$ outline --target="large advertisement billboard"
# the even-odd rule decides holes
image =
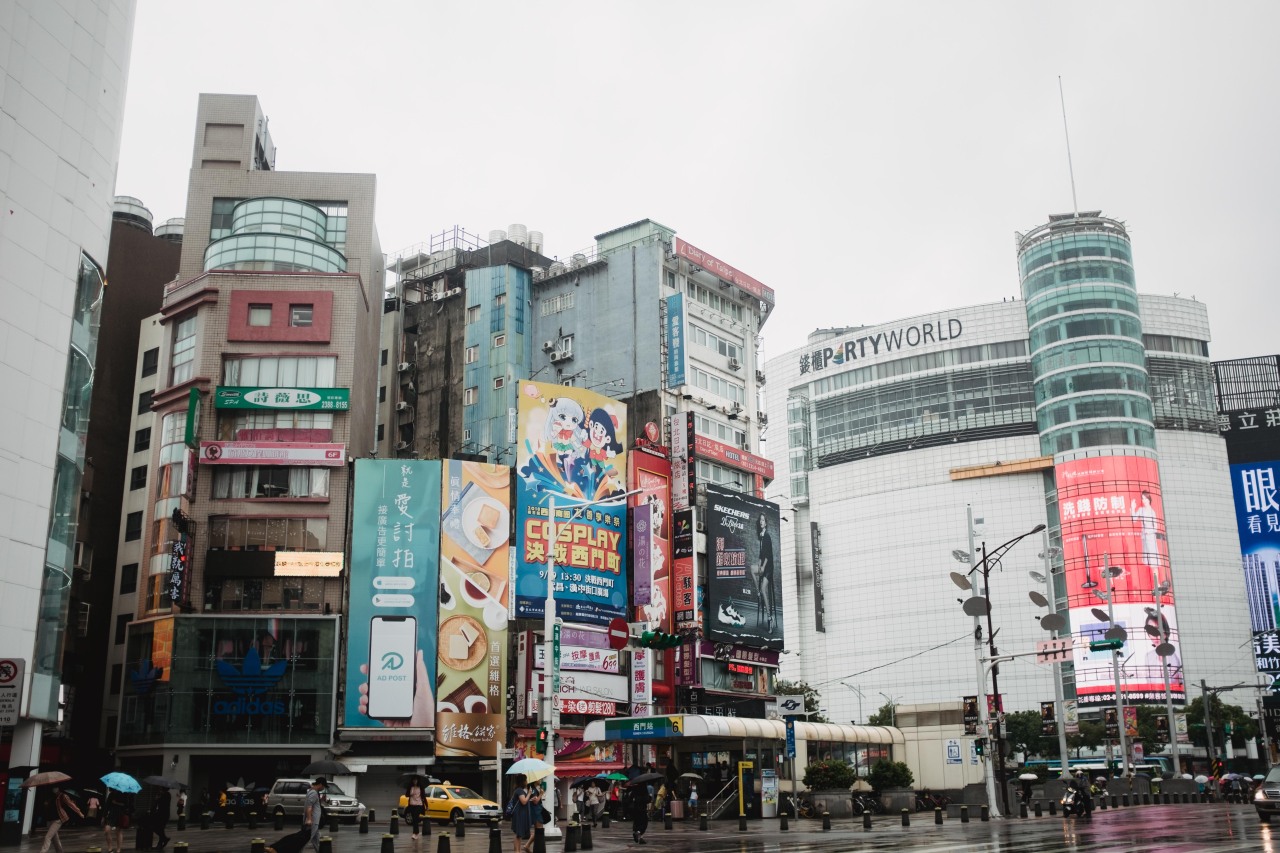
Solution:
[[[778,545],[780,514],[778,505],[734,491],[708,484],[706,526],[708,567],[705,608],[706,626],[713,641],[776,650],[783,648],[782,610]]]
[[[344,723],[347,728],[407,727],[434,728],[437,657],[436,604],[439,587],[439,572],[442,468],[439,461],[361,459],[356,461],[352,524],[346,692]]]
[[[673,619],[671,578],[672,574],[671,526],[670,496],[671,492],[671,463],[664,457],[640,450],[630,452],[629,490],[639,489],[640,493],[631,497],[633,520],[633,556],[632,567],[634,591],[632,602],[636,609],[635,620],[657,622],[663,631],[670,631]],[[642,531],[641,521],[647,522]]]
[[[1183,701],[1185,691],[1157,461],[1144,457],[1114,456],[1074,460],[1054,466],[1062,537],[1067,604],[1073,632],[1079,639],[1074,654],[1077,698],[1082,707],[1110,704],[1116,700],[1111,651],[1090,652],[1089,642],[1102,639],[1112,623],[1097,614],[1109,611],[1105,596],[1110,595],[1114,624],[1124,628],[1128,636],[1120,652],[1123,688],[1127,702],[1164,702],[1163,662],[1168,664],[1171,690],[1175,701]],[[1163,584],[1165,591],[1158,610],[1154,590]],[[1162,658],[1156,649],[1163,646],[1173,652]]]
[[[496,758],[496,750],[506,742],[506,682],[508,645],[510,506],[510,467],[449,459],[444,464],[437,641],[440,670],[436,683],[436,755]]]
[[[666,297],[667,349],[666,371],[668,388],[676,388],[686,383],[687,347],[687,332],[685,315],[684,294],[678,293]]]
[[[623,501],[598,504],[579,512],[583,505],[620,496],[626,491],[627,454],[623,444],[627,437],[626,405],[605,396],[569,386],[524,381],[520,383],[517,438],[517,555],[514,580],[517,618],[542,618],[547,589],[546,567],[550,550],[550,506],[553,500],[556,508],[555,591],[557,615],[566,621],[599,624],[627,615],[628,577],[626,562],[626,508]]]

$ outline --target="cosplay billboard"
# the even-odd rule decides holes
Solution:
[[[629,498],[633,508],[632,543],[633,602],[636,621],[656,622],[663,631],[672,631],[672,558],[670,501],[671,489],[671,463],[665,457],[634,449],[629,455],[629,490],[640,489],[639,493]]]
[[[516,516],[517,550],[513,577],[517,618],[542,618],[547,589],[546,573],[549,553],[554,555],[556,614],[568,622],[602,624],[627,615],[628,579],[626,560],[626,506],[619,498],[626,490],[627,455],[623,445],[627,432],[625,405],[602,395],[569,386],[521,381],[518,402]],[[556,542],[552,553],[550,539],[552,502],[555,506]],[[602,501],[583,511],[579,508],[596,501]]]
[[[705,625],[713,642],[724,642],[779,651],[783,646],[782,610],[777,542],[779,537],[780,511],[777,505],[742,493],[708,484],[706,529],[708,561],[705,610]]]
[[[440,671],[436,683],[436,755],[496,758],[496,749],[506,742],[506,663],[508,644],[510,505],[510,467],[449,459],[444,464],[440,545],[441,549],[437,633]]]
[[[1114,624],[1124,628],[1128,636],[1120,652],[1126,700],[1137,703],[1164,702],[1164,664],[1168,665],[1171,693],[1176,701],[1183,701],[1185,692],[1159,476],[1157,461],[1145,457],[1117,456],[1075,460],[1054,466],[1062,537],[1067,603],[1073,632],[1079,639],[1074,652],[1077,698],[1082,707],[1115,703],[1115,686],[1111,651],[1090,652],[1089,642],[1102,640],[1112,623],[1093,612],[1107,613],[1108,604],[1104,597],[1110,595]],[[1166,585],[1159,610],[1152,592],[1159,585]]]
[[[346,691],[343,723],[349,728],[409,727],[434,728],[437,655],[436,605],[439,575],[442,464],[438,461],[361,459],[356,461],[352,521]]]

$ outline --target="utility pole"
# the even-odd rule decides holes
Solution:
[[[1207,681],[1202,679],[1201,684],[1205,722],[1207,745],[1207,752],[1209,772],[1212,773],[1213,764],[1216,755],[1213,738],[1213,730],[1211,721],[1210,704],[1210,697],[1215,694],[1212,694],[1207,685]]]

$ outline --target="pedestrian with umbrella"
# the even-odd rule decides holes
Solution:
[[[644,774],[634,777],[627,785],[628,793],[628,806],[632,816],[632,833],[634,842],[638,844],[647,844],[643,837],[648,828],[649,818],[648,811],[651,800],[649,789],[649,782],[662,778],[659,774]]]
[[[59,835],[61,827],[70,820],[72,814],[83,818],[83,814],[72,798],[62,789],[61,782],[70,780],[71,776],[55,771],[49,771],[31,776],[22,783],[23,787],[33,788],[49,784],[52,789],[54,814],[49,823],[40,853],[48,853],[51,846],[57,849],[57,853],[63,853],[63,847]]]
[[[168,787],[160,787],[158,794],[154,796],[148,818],[150,832],[155,834],[157,844],[150,849],[163,851],[170,840],[165,830],[171,815],[171,796]]]
[[[129,825],[129,803],[124,792],[108,786],[105,807],[104,832],[105,842],[105,853],[122,853],[124,829]]]

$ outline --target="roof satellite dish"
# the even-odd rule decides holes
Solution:
[[[1145,626],[1146,633],[1153,637],[1159,637],[1163,635],[1160,629],[1157,625],[1148,623]]]
[[[956,586],[964,590],[968,590],[972,588],[972,585],[967,576],[963,573],[954,571],[950,573],[950,577]]]
[[[1127,640],[1127,632],[1122,626],[1114,625],[1104,633],[1104,637],[1109,640],[1119,640],[1123,641]]]
[[[1067,628],[1067,620],[1063,615],[1056,613],[1052,613],[1041,616],[1040,623],[1041,627],[1049,631],[1059,631]]]
[[[1113,578],[1117,578],[1122,576],[1125,574],[1125,570],[1118,566],[1110,566],[1105,569],[1108,575]]]
[[[1094,617],[1104,622],[1110,622],[1110,618],[1107,612],[1103,611],[1098,608],[1091,608],[1091,612]]]
[[[990,602],[985,597],[979,596],[972,596],[965,600],[962,607],[963,611],[968,615],[976,617],[985,615],[991,611]]]
[[[1048,605],[1048,601],[1045,596],[1038,592],[1033,590],[1034,591],[1029,591],[1028,596],[1033,603],[1040,607],[1045,607]]]
[[[1034,571],[1029,571],[1028,573],[1031,578],[1037,582],[1041,583],[1045,583],[1046,577],[1042,574],[1038,572]]]
[[[1164,642],[1155,647],[1154,651],[1161,657],[1168,657],[1174,654],[1176,650],[1172,643]]]

